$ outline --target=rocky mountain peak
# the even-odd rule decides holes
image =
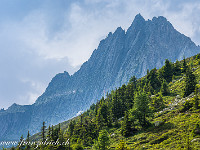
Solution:
[[[132,29],[130,28],[135,28],[139,26],[143,26],[141,25],[145,24],[145,18],[144,20],[143,16],[140,15],[142,14],[137,14],[139,15],[136,15],[130,27],[128,28]]]
[[[118,27],[115,31],[114,33],[118,33],[125,32],[121,27]]]
[[[174,29],[174,28],[170,22],[164,17],[162,16],[158,16],[160,17],[153,17],[152,22],[151,20],[151,24],[153,24],[159,27],[163,27],[164,26],[172,30]]]
[[[140,13],[136,15],[134,19],[134,22],[142,22],[146,20],[144,18]]]
[[[152,20],[154,22],[168,22],[166,18],[162,16],[157,16],[159,17],[153,17]]]
[[[155,17],[151,20],[146,21],[140,14],[138,14],[129,28],[126,33],[120,26],[114,33],[109,33],[107,37],[101,41],[97,49],[93,53],[89,60],[83,64],[77,72],[71,76],[66,72],[57,74],[49,84],[46,90],[37,100],[35,104],[29,106],[15,106],[16,104],[12,106],[11,105],[12,111],[7,110],[0,114],[0,127],[6,132],[0,132],[0,139],[19,139],[18,135],[26,134],[29,129],[31,134],[32,134],[40,130],[41,124],[44,120],[48,124],[56,124],[62,121],[69,119],[74,116],[80,111],[86,110],[90,105],[103,96],[104,92],[110,92],[111,90],[121,86],[122,84],[126,84],[133,75],[139,78],[147,74],[146,73],[147,69],[160,68],[164,64],[165,58],[173,61],[184,58],[182,56],[189,57],[199,53],[200,47],[197,47],[189,38],[175,30],[171,24],[165,17]],[[8,133],[5,131],[11,131]]]

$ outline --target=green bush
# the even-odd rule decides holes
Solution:
[[[193,103],[187,100],[183,105],[181,108],[180,112],[184,112],[188,110],[193,107]]]

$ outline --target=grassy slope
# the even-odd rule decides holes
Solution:
[[[119,129],[114,129],[110,130],[111,138],[111,147],[114,149],[118,144],[121,139],[124,139],[129,148],[134,149],[161,149],[165,150],[167,149],[172,150],[172,149],[176,150],[181,149],[189,145],[193,149],[200,149],[200,136],[193,137],[192,131],[197,122],[200,122],[200,109],[197,110],[191,109],[187,111],[183,112],[180,111],[182,107],[185,100],[192,101],[192,95],[187,98],[180,98],[178,104],[173,106],[175,103],[177,95],[183,95],[183,89],[185,81],[184,80],[184,75],[176,76],[174,81],[168,84],[171,91],[171,96],[164,96],[165,102],[169,109],[173,107],[173,110],[169,110],[161,113],[156,113],[154,119],[150,122],[154,123],[157,121],[162,121],[161,125],[156,127],[154,125],[146,130],[142,130],[134,136],[127,138],[122,137]],[[187,59],[188,65],[193,64],[192,68],[196,68],[194,69],[194,73],[198,82],[200,81],[200,68],[199,61],[194,59],[192,57]],[[199,138],[199,140],[192,142],[191,141]],[[198,83],[197,86],[200,86]]]
[[[169,88],[171,92],[170,96],[163,96],[167,108],[172,108],[172,109],[159,113],[155,113],[154,116],[155,116],[153,120],[151,120],[152,126],[147,129],[143,129],[138,132],[133,136],[126,138],[122,136],[120,132],[121,128],[113,128],[115,127],[109,129],[110,139],[110,143],[111,149],[115,149],[121,140],[123,139],[126,143],[130,149],[164,149],[164,150],[168,149],[173,150],[182,149],[189,145],[194,149],[200,149],[200,140],[200,136],[193,136],[192,131],[195,125],[199,121],[200,123],[200,109],[197,110],[191,109],[187,111],[183,112],[180,111],[182,107],[185,100],[192,101],[192,96],[185,99],[179,97],[177,105],[173,105],[177,102],[176,96],[179,95],[181,96],[183,94],[184,80],[184,76],[183,74],[179,76],[176,76],[173,82],[169,83]],[[198,84],[200,80],[200,67],[199,62],[200,60],[196,60],[192,57],[187,59],[187,62],[189,66],[192,64],[192,68],[195,68],[194,73],[196,77]],[[65,132],[67,128],[69,121],[64,121],[66,122],[61,123],[61,129]],[[39,133],[32,136],[32,139],[39,139]],[[163,122],[158,126],[154,126],[154,123],[157,121]],[[190,142],[194,139],[198,139],[195,142]],[[79,119],[79,116],[73,119]],[[197,85],[200,87],[200,84]]]

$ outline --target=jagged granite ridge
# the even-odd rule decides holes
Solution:
[[[190,38],[178,32],[167,19],[161,16],[159,17],[155,17],[151,20],[146,21],[139,13],[127,31],[123,30],[120,26],[114,33],[109,33],[105,39],[101,41],[98,47],[89,58],[74,75],[70,76],[67,72],[57,74],[49,84],[46,90],[36,101],[33,105],[29,105],[23,106],[14,104],[6,110],[0,110],[0,140],[17,140],[22,134],[26,136],[28,129],[31,134],[38,132],[44,120],[48,125],[56,124],[74,116],[81,110],[85,110],[93,103],[103,95],[103,91],[108,92],[115,88],[127,83],[131,76],[141,77],[146,74],[147,69],[160,68],[166,59],[173,61],[182,59],[184,56],[189,57],[199,53],[200,47],[195,45]]]

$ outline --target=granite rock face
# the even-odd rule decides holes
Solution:
[[[151,20],[146,21],[139,13],[127,31],[123,30],[120,26],[114,33],[109,33],[105,39],[101,41],[97,49],[93,53],[87,62],[84,63],[78,71],[71,76],[66,72],[57,74],[49,84],[46,90],[36,101],[33,105],[19,106],[21,105],[14,104],[6,110],[0,110],[0,140],[17,140],[23,134],[25,138],[28,130],[29,130],[31,134],[35,133],[39,131],[43,121],[49,124],[53,125],[71,118],[76,115],[79,111],[85,111],[93,103],[103,96],[104,91],[109,92],[113,89],[127,83],[134,74],[138,78],[144,76],[146,73],[147,69],[160,68],[164,64],[165,58],[173,61],[182,59],[184,57],[190,57],[200,52],[200,47],[195,45],[190,38],[178,32],[166,18],[162,17],[155,17]]]

